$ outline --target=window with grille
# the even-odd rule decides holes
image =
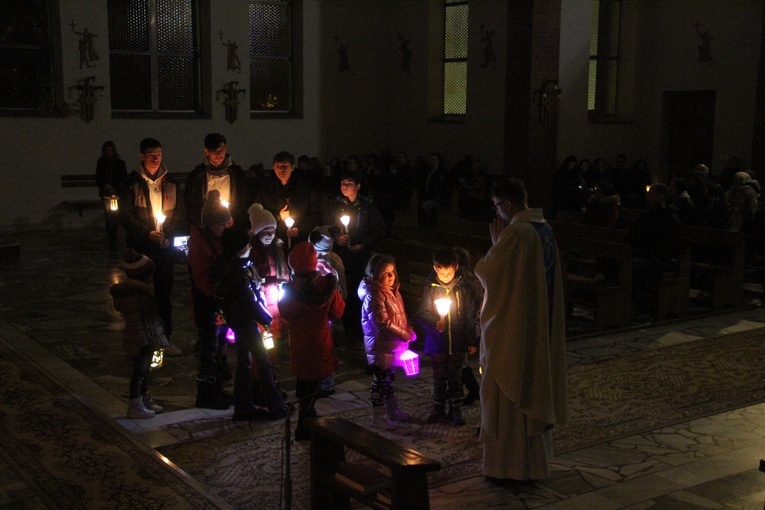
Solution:
[[[443,114],[448,115],[466,115],[467,91],[468,24],[469,5],[467,0],[446,0],[444,5],[445,13],[443,69],[444,76],[443,91]]]
[[[109,26],[110,73],[112,112],[141,112],[164,113],[201,112],[202,108],[199,9],[199,2],[194,0],[109,0],[108,6]]]
[[[293,34],[294,4],[288,0],[259,0],[249,2],[249,46],[250,86],[250,110],[254,113],[289,113],[294,111],[294,97],[295,93],[293,67],[295,63],[293,52]]]
[[[619,0],[592,0],[592,5],[590,29],[590,50],[588,96],[588,109],[591,116],[615,116],[617,112],[617,95],[619,54],[620,4]]]
[[[61,84],[60,59],[54,55],[54,39],[59,46],[58,19],[55,14],[58,9],[57,2],[46,0],[28,0],[21,2],[14,0],[0,0],[0,94],[0,115],[47,115],[54,114],[63,100],[63,92]]]

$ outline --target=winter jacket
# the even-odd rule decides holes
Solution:
[[[287,243],[286,226],[279,213],[287,204],[290,217],[295,221],[293,228],[297,228],[299,232],[298,238],[292,238],[292,246],[298,242],[306,240],[309,234],[321,221],[321,210],[319,196],[312,190],[308,184],[297,175],[293,173],[286,186],[273,174],[265,182],[252,201],[261,205],[272,213],[277,222],[276,237]]]
[[[206,229],[192,226],[190,232],[189,249],[187,260],[191,283],[192,313],[195,327],[209,327],[215,325],[218,312],[218,305],[216,297],[216,283],[213,278],[212,272],[216,261],[222,256],[222,251],[220,239],[215,237]]]
[[[262,291],[261,280],[249,259],[234,258],[230,259],[225,258],[217,261],[213,275],[217,282],[216,288],[219,307],[223,314],[225,322],[233,328],[247,326],[255,322],[265,326],[270,324],[272,320],[271,316],[268,312]]]
[[[341,319],[346,304],[337,288],[337,281],[335,275],[322,275],[317,271],[306,274],[294,275],[292,280],[284,286],[284,295],[278,305],[282,318],[288,322],[290,334],[290,369],[297,379],[309,381],[320,381],[335,372],[339,363],[334,347],[329,321]]]
[[[416,322],[422,327],[425,335],[425,346],[424,353],[429,354],[442,354],[463,353],[467,352],[469,346],[477,346],[476,326],[480,304],[469,283],[458,269],[452,281],[447,284],[440,283],[434,273],[429,276],[420,301],[420,306],[415,318]],[[444,331],[440,332],[436,330],[436,322],[440,320],[434,301],[440,298],[448,298],[452,301],[450,309],[444,320],[445,324]]]
[[[133,171],[128,177],[126,189],[120,202],[120,216],[121,222],[126,231],[126,238],[127,246],[146,255],[156,263],[163,255],[172,256],[173,248],[163,249],[155,242],[150,239],[150,232],[156,230],[156,221],[152,209],[148,186],[140,171]],[[169,176],[166,167],[162,164],[155,183],[162,187],[162,211],[166,218],[162,228],[166,237],[170,238],[178,233],[182,222],[177,213],[178,186],[176,181]]]
[[[219,169],[213,169],[204,163],[197,166],[188,174],[184,189],[187,225],[201,225],[201,214],[204,203],[207,197],[208,172],[218,175],[228,173],[231,187],[231,198],[229,208],[236,227],[249,229],[249,222],[248,209],[252,201],[245,173],[239,165],[233,164],[228,155]]]
[[[115,309],[122,314],[126,322],[123,338],[123,346],[127,354],[136,356],[140,354],[141,348],[150,344],[153,351],[169,346],[169,342],[164,333],[162,321],[159,315],[156,301],[153,291],[153,285],[136,279],[129,279],[113,285],[110,289]]]
[[[384,290],[370,277],[365,277],[358,286],[358,296],[362,303],[361,322],[365,345],[367,360],[370,365],[378,365],[377,358],[380,354],[405,350],[412,335],[398,283],[390,290]]]
[[[346,271],[353,272],[363,271],[372,252],[375,243],[386,237],[386,225],[381,215],[375,205],[369,198],[359,195],[355,203],[351,203],[346,197],[340,197],[329,207],[329,213],[324,217],[325,224],[337,226],[336,238],[343,234],[345,230],[340,221],[340,216],[347,215],[351,218],[347,229],[351,239],[351,244],[362,244],[365,248],[357,253],[353,253],[345,246],[334,243],[334,251],[340,255]]]

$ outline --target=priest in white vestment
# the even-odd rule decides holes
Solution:
[[[476,263],[475,272],[486,291],[481,312],[481,337],[480,358],[483,374],[480,394],[482,411],[480,439],[483,444],[483,473],[491,483],[546,479],[550,474],[549,463],[552,456],[552,428],[566,421],[565,309],[559,260],[554,236],[540,209],[528,209],[526,188],[521,180],[511,178],[498,181],[492,188],[492,198],[497,215],[490,228],[493,245],[484,257]]]

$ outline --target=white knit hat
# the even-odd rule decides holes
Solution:
[[[261,204],[253,203],[248,210],[251,227],[251,232],[255,235],[266,228],[270,227],[275,228],[276,226],[276,222],[271,212],[266,209],[265,210]]]

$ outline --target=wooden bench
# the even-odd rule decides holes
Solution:
[[[672,317],[681,317],[687,315],[689,311],[690,274],[691,267],[690,258],[690,251],[687,246],[677,257],[675,270],[664,272],[656,283],[656,287],[650,290],[655,298],[652,304],[652,314],[656,320],[662,320]],[[626,243],[627,230],[596,226],[580,223],[557,220],[549,221],[555,234],[574,236],[617,243]]]
[[[95,174],[70,174],[68,175],[61,175],[61,188],[67,188],[96,187]],[[102,200],[99,198],[89,199],[65,200],[63,202],[64,206],[77,211],[81,218],[85,209],[98,209],[102,208]]]
[[[603,331],[611,326],[619,328],[628,326],[631,322],[632,278],[632,252],[630,247],[624,244],[559,233],[554,231],[560,255],[565,297],[568,310],[572,308],[573,304],[579,304],[593,308],[596,331]],[[614,264],[614,279],[605,278],[597,266],[605,260]]]
[[[692,275],[698,278],[701,288],[711,294],[711,309],[716,310],[726,307],[739,307],[742,303],[746,252],[746,237],[745,233],[711,228],[684,226],[684,232],[690,244],[691,257],[691,269]]]
[[[96,183],[95,174],[67,174],[61,176],[61,188],[84,188],[96,187]],[[79,217],[82,217],[83,211],[87,209],[101,209],[103,206],[101,198],[95,198],[91,199],[83,199],[63,200],[63,205],[78,212]],[[170,172],[168,175],[177,181],[181,190],[183,189],[188,173],[180,172]]]
[[[307,426],[311,432],[310,459],[311,509],[316,510],[346,510],[350,508],[350,498],[354,499],[372,508],[385,509],[429,509],[429,501],[427,473],[440,470],[442,464],[435,460],[342,418],[332,417],[307,419]],[[335,474],[338,467],[346,461],[346,448],[355,451],[390,471],[389,485],[384,486],[390,497],[390,504],[383,503],[378,496],[379,490],[362,491],[336,478]]]

